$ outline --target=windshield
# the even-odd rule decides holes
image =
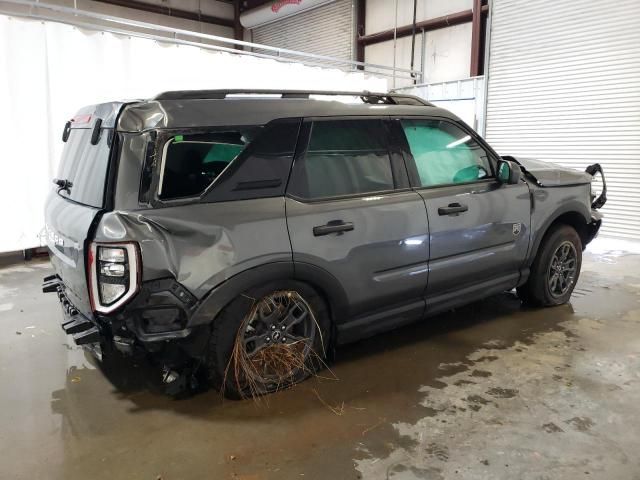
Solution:
[[[60,190],[59,194],[76,202],[99,208],[103,206],[104,192],[108,166],[110,148],[108,144],[109,130],[104,129],[101,134],[97,145],[91,145],[91,139],[92,129],[72,129],[64,148],[57,178],[71,182],[70,190]]]

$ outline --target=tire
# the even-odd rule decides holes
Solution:
[[[529,277],[526,283],[517,289],[518,295],[523,302],[536,306],[554,306],[563,304],[568,302],[579,277],[582,259],[582,242],[576,230],[571,226],[560,224],[553,227],[548,231],[543,240],[532,266]],[[564,252],[568,252],[566,260],[561,261]],[[574,257],[574,267],[572,270],[570,258]],[[555,283],[553,279],[554,273],[556,277]]]
[[[330,343],[331,322],[327,305],[321,296],[309,285],[293,280],[271,282],[263,286],[251,288],[241,294],[228,304],[213,321],[205,363],[207,378],[209,385],[221,391],[225,397],[232,399],[252,398],[286,388],[305,379],[324,366]],[[242,328],[243,341],[249,336],[247,324],[250,318],[255,318],[256,323],[265,328],[267,324],[274,325],[277,321],[271,323],[260,319],[256,307],[268,304],[264,298],[285,298],[281,293],[286,293],[291,298],[295,298],[300,307],[308,309],[309,313],[295,328],[301,328],[302,323],[307,328],[315,330],[315,334],[304,341],[293,341],[285,336],[285,332],[275,331],[270,342],[284,340],[289,342],[292,347],[304,349],[307,353],[298,357],[304,364],[304,368],[296,368],[283,378],[281,374],[276,380],[261,378],[259,382],[249,385],[236,375],[236,357],[240,347],[236,345]],[[245,349],[248,350],[253,344],[247,343]],[[262,341],[267,338],[262,331]],[[255,358],[248,353],[246,358]]]

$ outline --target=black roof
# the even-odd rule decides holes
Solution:
[[[284,90],[262,89],[217,89],[215,90],[192,90],[172,91],[164,92],[156,96],[153,100],[164,100],[225,99],[230,96],[235,95],[271,95],[275,96],[279,95],[283,99],[308,99],[314,96],[328,96],[326,97],[346,96],[359,97],[363,103],[370,104],[390,104],[401,105],[434,106],[427,101],[415,96],[405,94],[389,93],[381,93],[365,91],[330,91],[308,90]]]
[[[458,119],[453,114],[415,96],[395,93],[310,91],[290,90],[256,90],[236,89],[232,90],[200,90],[164,92],[152,99],[129,102],[113,102],[119,107],[124,105],[119,117],[117,127],[119,131],[138,132],[154,129],[207,127],[241,125],[263,125],[278,118],[344,116],[412,116],[427,115]]]

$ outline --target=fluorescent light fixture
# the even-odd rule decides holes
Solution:
[[[453,148],[457,146],[465,143],[471,139],[472,138],[468,135],[466,136],[461,138],[447,145],[446,148]]]

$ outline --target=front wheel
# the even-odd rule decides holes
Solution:
[[[533,305],[546,306],[560,305],[568,302],[579,277],[582,258],[582,242],[575,229],[567,225],[558,225],[547,233],[532,266],[528,282],[517,289],[518,294],[522,300]]]
[[[240,295],[227,306],[214,321],[207,354],[207,365],[210,382],[227,397],[236,399],[254,397],[285,388],[304,379],[323,366],[328,347],[330,327],[329,315],[325,302],[315,290],[302,282],[284,281],[250,289]]]

